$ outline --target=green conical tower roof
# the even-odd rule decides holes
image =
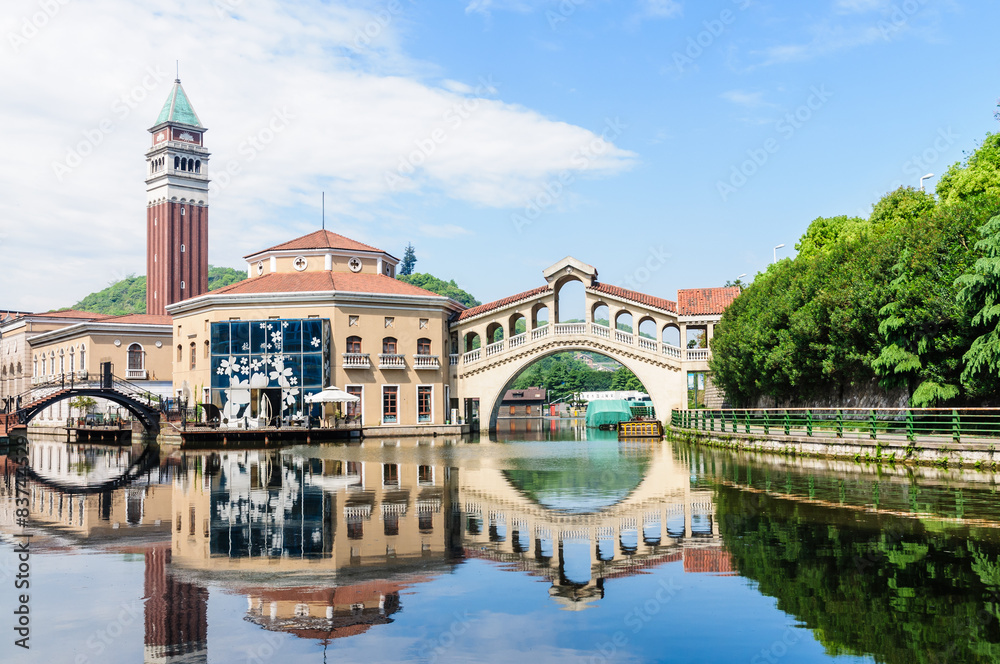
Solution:
[[[186,95],[179,79],[176,79],[173,87],[154,125],[154,127],[166,122],[173,122],[195,127],[203,128],[197,115]]]

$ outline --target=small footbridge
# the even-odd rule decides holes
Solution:
[[[58,402],[79,397],[100,398],[121,405],[135,416],[149,433],[155,433],[159,430],[160,414],[162,407],[160,396],[147,391],[134,384],[112,375],[109,363],[94,379],[77,380],[73,374],[65,375],[56,380],[35,385],[24,393],[4,399],[0,404],[0,426],[10,429],[26,425],[41,412]]]
[[[451,326],[452,343],[460,352],[451,356],[451,367],[457,394],[453,395],[468,402],[479,401],[479,416],[484,428],[495,429],[503,394],[524,369],[541,358],[564,351],[593,351],[612,358],[630,369],[645,386],[660,418],[687,404],[687,372],[707,371],[710,354],[708,344],[723,310],[739,293],[739,288],[713,288],[678,290],[678,302],[600,282],[595,268],[569,256],[542,272],[547,284],[534,289],[463,311]],[[585,320],[562,321],[560,317],[560,292],[568,282],[582,282],[585,295]],[[698,330],[704,335],[705,347],[687,348],[688,330]]]

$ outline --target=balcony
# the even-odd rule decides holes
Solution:
[[[343,353],[343,363],[342,367],[345,369],[371,369],[370,353]]]
[[[459,354],[455,353],[449,355],[449,362],[451,366],[457,366],[459,363]]]
[[[405,355],[401,354],[383,353],[379,355],[379,369],[406,369]]]
[[[432,370],[440,369],[440,361],[438,355],[414,354],[414,367],[419,370],[425,369]]]
[[[144,369],[126,369],[126,380],[146,380],[148,375],[147,371]]]

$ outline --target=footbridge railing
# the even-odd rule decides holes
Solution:
[[[671,411],[670,423],[675,429],[695,431],[767,436],[772,439],[788,436],[865,439],[879,441],[971,442],[996,443],[1000,438],[1000,408],[890,408],[870,409],[848,408],[758,408],[754,409],[684,409]]]
[[[557,337],[589,337],[606,341],[618,346],[641,349],[647,352],[680,360],[699,360],[704,361],[709,359],[709,350],[705,348],[685,349],[654,339],[596,323],[575,322],[577,323],[560,323],[538,327],[508,338],[493,342],[460,355],[462,364],[467,365],[498,356],[533,343]]]

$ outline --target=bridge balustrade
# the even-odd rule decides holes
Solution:
[[[525,332],[512,337],[508,341],[508,348],[515,348],[520,346],[524,344],[527,340],[528,334]]]
[[[610,338],[610,327],[596,323],[590,323],[591,334],[607,339]]]
[[[614,329],[615,337],[615,341],[623,344],[630,345],[634,345],[634,335],[619,329]]]
[[[503,340],[501,340],[490,344],[485,347],[486,357],[491,357],[498,354],[504,350],[505,344]]]
[[[560,335],[571,335],[586,334],[586,323],[559,323],[554,325],[555,334]]]

